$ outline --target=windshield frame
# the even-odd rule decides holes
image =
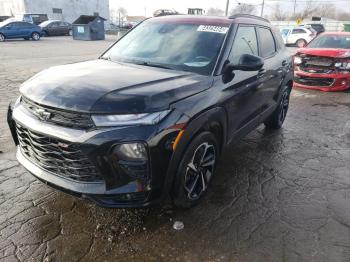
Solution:
[[[226,48],[226,43],[229,39],[229,35],[231,35],[233,25],[236,25],[233,23],[227,24],[228,28],[228,29],[222,42],[220,49],[216,58],[214,62],[214,65],[212,69],[207,76],[210,77],[217,75],[217,69],[220,65],[220,61]],[[108,60],[103,56],[111,49],[122,39],[132,31],[139,26],[145,22],[153,18],[146,18],[131,29],[128,31],[121,37],[103,52],[97,59],[101,59]],[[200,75],[198,73],[190,71],[183,71],[189,73],[197,74]],[[181,71],[180,69],[173,68],[169,70],[174,70]],[[118,63],[125,63],[127,62],[123,62],[115,61]],[[139,65],[143,66],[140,64],[136,64],[134,65]]]

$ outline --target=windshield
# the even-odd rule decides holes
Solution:
[[[53,21],[45,21],[39,24],[40,27],[44,27],[51,23]]]
[[[204,25],[185,22],[183,24],[181,20],[171,21],[154,21],[150,20],[142,23],[134,29],[118,42],[108,51],[101,57],[113,61],[139,64],[147,66],[152,66],[163,67],[176,70],[188,71],[204,75],[209,75],[213,69],[227,31],[229,25]]]
[[[313,40],[308,46],[308,48],[329,48],[346,49],[350,49],[350,34],[348,35],[322,35]]]

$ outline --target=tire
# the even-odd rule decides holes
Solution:
[[[4,35],[0,33],[0,42],[4,42],[5,40],[5,36]]]
[[[49,35],[47,31],[43,31],[43,35],[44,37],[48,37]]]
[[[280,101],[278,106],[268,119],[264,122],[265,126],[270,129],[280,129],[282,126],[287,115],[288,110],[289,106],[289,101],[291,89],[288,86],[283,92],[282,97]]]
[[[172,191],[172,199],[175,206],[179,208],[189,208],[198,204],[207,191],[215,171],[217,160],[218,159],[219,145],[215,136],[211,133],[206,131],[197,135],[189,145],[184,153],[179,165],[176,175]]]
[[[306,40],[302,39],[298,39],[296,42],[296,46],[299,48],[301,48],[305,47],[307,43]]]
[[[40,40],[40,34],[36,32],[33,32],[31,36],[31,37],[33,41],[37,41]]]
[[[68,36],[72,36],[72,29],[69,29],[68,34]]]

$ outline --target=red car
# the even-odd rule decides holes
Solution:
[[[308,44],[307,47],[298,49],[296,54],[293,59],[294,63],[294,82],[293,87],[313,89],[324,91],[342,91],[350,88],[350,32],[327,32],[320,35]]]

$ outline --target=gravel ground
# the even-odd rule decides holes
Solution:
[[[95,58],[114,41],[110,36],[106,41],[92,42],[73,41],[67,37],[43,38],[40,42],[24,41],[9,41],[1,44],[0,51],[0,255],[0,261],[176,261],[350,261],[350,93],[323,93],[314,91],[294,90],[291,97],[291,106],[284,128],[277,132],[269,132],[262,126],[238,143],[230,146],[224,152],[210,191],[200,205],[188,211],[175,210],[171,207],[129,210],[102,209],[92,204],[53,190],[37,181],[20,166],[15,159],[15,150],[5,121],[7,104],[18,96],[18,86],[35,73],[50,66]],[[176,232],[172,227],[174,221],[183,221],[184,229]]]

